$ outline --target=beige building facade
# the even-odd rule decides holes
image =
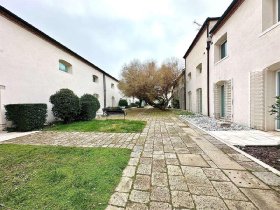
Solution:
[[[122,95],[118,88],[118,80],[90,62],[69,49],[4,8],[0,6],[0,124],[3,128],[6,122],[4,105],[18,103],[46,103],[48,106],[48,121],[54,120],[51,110],[51,105],[49,102],[49,97],[61,88],[68,88],[72,90],[79,96],[87,93],[93,94],[98,98],[102,108],[108,106],[117,106],[118,102]]]
[[[235,0],[230,6],[209,32],[208,40],[204,41],[204,46],[211,42],[209,53],[209,77],[203,76],[204,80],[202,87],[209,89],[209,107],[204,102],[202,110],[209,109],[209,116],[249,126],[258,129],[267,131],[280,129],[280,123],[269,113],[271,105],[275,102],[275,97],[280,95],[280,0]],[[202,54],[196,54],[195,58],[186,57],[186,68],[194,71],[195,67],[189,67],[187,63],[190,63],[199,58]],[[191,86],[193,95],[193,90],[198,88],[192,84],[199,84],[200,80],[193,79],[187,86]],[[205,80],[209,79],[209,87],[207,87]],[[202,98],[207,101],[207,96]],[[199,48],[198,44],[194,48]],[[188,104],[188,96],[186,99]],[[203,114],[206,114],[204,110]]]

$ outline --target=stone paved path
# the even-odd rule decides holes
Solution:
[[[120,182],[109,202],[107,210],[136,210],[149,209],[153,210],[190,209],[267,209],[279,209],[280,203],[280,177],[274,174],[212,137],[182,123],[175,115],[169,114],[160,115],[149,110],[137,115],[137,119],[145,119],[148,123],[142,134],[115,134],[93,133],[68,133],[42,132],[19,138],[4,143],[41,144],[93,147],[120,147],[132,149],[131,158],[128,165],[124,171]]]

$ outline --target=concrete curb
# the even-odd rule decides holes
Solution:
[[[196,125],[192,123],[187,120],[180,117],[180,119],[184,120],[185,121],[191,125],[195,127],[201,131],[209,135],[225,144],[236,151],[242,154],[253,161],[267,169],[277,175],[280,176],[280,171],[272,167],[258,159],[241,150],[234,146],[229,144],[220,138],[212,134]]]

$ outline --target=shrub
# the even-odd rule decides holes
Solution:
[[[50,96],[50,101],[53,105],[53,106],[52,110],[55,117],[63,120],[64,123],[68,123],[74,120],[78,115],[80,111],[79,99],[77,95],[75,95],[73,91],[68,89],[62,89],[57,92],[54,95]]]
[[[178,99],[173,99],[172,102],[172,108],[176,109],[180,109],[180,103]]]
[[[98,99],[92,95],[88,94],[84,94],[80,99],[80,105],[81,109],[80,111],[79,118],[80,120],[84,120],[86,121],[94,119],[96,117],[96,113],[100,106]]]
[[[45,104],[10,104],[5,106],[6,112],[6,118],[8,121],[12,121],[13,126],[16,131],[30,131],[43,128],[44,125],[46,121],[47,113],[47,105]]]
[[[118,106],[123,107],[128,107],[128,103],[126,99],[120,99],[118,105]]]

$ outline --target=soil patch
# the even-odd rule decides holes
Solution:
[[[238,148],[249,154],[258,159],[264,162],[269,165],[278,170],[280,170],[280,145],[276,146],[246,146],[244,147],[238,146]]]

